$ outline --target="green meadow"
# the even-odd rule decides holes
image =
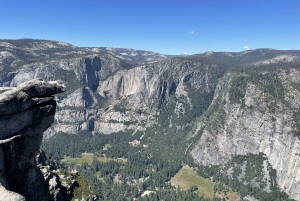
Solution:
[[[179,186],[181,189],[186,190],[190,189],[190,187],[195,186],[199,187],[197,188],[199,189],[195,191],[200,195],[202,195],[209,198],[213,198],[214,196],[222,198],[229,198],[229,200],[236,201],[240,200],[238,194],[234,192],[230,191],[226,192],[226,196],[222,191],[222,193],[218,193],[218,192],[214,193],[214,185],[216,185],[219,183],[213,182],[209,179],[206,179],[202,177],[197,174],[196,170],[187,166],[184,166],[183,168],[179,170],[179,171],[171,180],[171,184],[174,186]]]
[[[82,157],[74,157],[76,158],[68,157],[63,157],[65,158],[60,161],[63,163],[69,164],[73,163],[77,165],[81,165],[83,163],[89,163],[87,164],[91,165],[94,158],[100,162],[103,162],[114,161],[123,163],[127,161],[127,159],[123,158],[114,158],[100,157],[96,157],[92,154],[83,154]]]

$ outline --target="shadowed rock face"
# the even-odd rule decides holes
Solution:
[[[53,123],[54,119],[56,103],[52,95],[66,91],[65,87],[58,82],[46,82],[39,80],[32,80],[13,88],[0,88],[0,196],[0,201],[10,200],[45,201],[49,200],[49,188],[35,162],[35,157],[39,151],[44,131]]]

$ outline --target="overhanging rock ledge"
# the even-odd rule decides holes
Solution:
[[[55,81],[47,82],[35,79],[24,83],[16,87],[0,87],[0,196],[0,201],[19,201],[23,200],[30,201],[45,201],[49,200],[49,189],[48,185],[44,179],[42,174],[36,165],[35,158],[40,149],[41,142],[43,137],[43,132],[53,123],[56,107],[56,103],[52,95],[65,92],[65,86],[59,82]]]

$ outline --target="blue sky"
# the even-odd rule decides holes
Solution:
[[[40,1],[34,0],[0,0],[0,39],[7,39],[32,38],[55,40],[67,42],[77,46],[110,47],[120,47],[154,51],[165,54],[193,54],[208,51],[242,51],[248,48],[300,49],[300,0],[212,0],[208,1],[194,0],[151,0],[122,0],[44,0]]]

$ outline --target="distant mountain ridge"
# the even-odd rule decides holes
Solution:
[[[18,40],[0,40],[0,47],[2,51],[7,51],[7,54],[12,53],[12,48],[15,51],[23,51],[23,56],[27,56],[31,58],[34,56],[46,57],[47,56],[58,56],[58,54],[66,56],[67,55],[77,54],[79,55],[101,53],[108,53],[113,55],[124,60],[129,63],[140,63],[138,64],[153,62],[177,56],[175,55],[165,55],[149,51],[140,50],[136,50],[128,48],[122,48],[100,47],[77,47],[68,43],[57,41],[42,40],[28,39],[20,39]]]

